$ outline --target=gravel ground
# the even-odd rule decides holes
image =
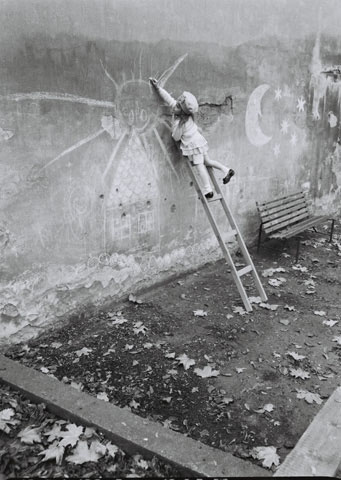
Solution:
[[[341,231],[337,225],[334,244],[329,244],[323,236],[307,234],[301,248],[300,264],[294,265],[294,255],[262,249],[260,256],[250,251],[269,298],[267,303],[261,303],[253,287],[252,278],[244,277],[254,308],[253,312],[246,314],[224,260],[152,290],[138,298],[132,295],[130,301],[101,310],[90,309],[25,344],[12,346],[6,353],[9,357],[41,371],[103,400],[110,402],[216,448],[223,450],[274,471],[295,445],[324,402],[341,382],[340,356],[341,352],[340,282]]]

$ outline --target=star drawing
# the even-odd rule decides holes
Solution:
[[[278,102],[282,97],[282,90],[279,88],[278,87],[275,91],[275,98]]]
[[[290,141],[291,145],[294,145],[292,146],[296,145],[297,141],[297,137],[296,133],[294,133],[291,136]]]
[[[303,98],[304,97],[302,97],[297,100],[297,108],[299,112],[304,112],[304,106],[306,102]]]
[[[288,121],[287,120],[283,120],[281,124],[281,133],[286,134],[288,133],[289,125]]]
[[[275,157],[278,157],[280,153],[280,145],[278,144],[276,144],[273,149],[273,150]]]

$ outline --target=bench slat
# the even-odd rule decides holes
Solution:
[[[279,206],[272,208],[264,209],[261,213],[260,211],[260,215],[263,221],[266,221],[270,215],[278,214],[279,215],[283,212],[288,211],[288,213],[295,210],[296,209],[302,208],[303,206],[307,207],[307,205],[305,199],[299,199],[284,205]]]
[[[301,209],[300,211],[289,214],[277,219],[264,224],[263,228],[266,233],[269,233],[276,230],[284,228],[289,225],[291,225],[310,216],[308,211],[305,209]]]
[[[259,210],[261,210],[265,207],[266,208],[270,208],[275,207],[279,205],[282,205],[296,199],[301,198],[305,198],[305,196],[303,192],[296,192],[296,193],[286,196],[279,198],[266,202],[256,202],[256,204]]]
[[[315,217],[311,217],[304,221],[291,228],[289,228],[280,232],[274,233],[270,235],[269,234],[270,238],[289,238],[296,235],[296,234],[301,232],[316,225],[326,222],[329,218],[328,216],[317,216]]]
[[[263,224],[266,224],[273,220],[279,219],[291,213],[293,213],[297,212],[297,215],[301,214],[303,209],[309,213],[309,211],[306,205],[301,203],[301,204],[295,206],[290,208],[283,209],[274,213],[265,216],[261,215],[261,217]]]

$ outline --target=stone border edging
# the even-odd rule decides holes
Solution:
[[[156,456],[168,463],[172,464],[185,475],[192,476],[227,477],[265,477],[272,476],[270,472],[245,460],[238,459],[231,454],[205,445],[164,427],[147,419],[142,418],[128,411],[79,391],[70,386],[63,383],[54,378],[27,367],[0,354],[0,380],[17,390],[22,392],[33,401],[46,403],[48,410],[63,418],[96,428],[103,433],[118,446],[130,454],[140,453],[147,458]]]

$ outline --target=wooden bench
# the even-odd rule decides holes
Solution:
[[[256,202],[257,208],[261,218],[258,237],[257,252],[259,252],[262,234],[263,232],[268,239],[275,239],[286,240],[292,237],[297,237],[296,264],[298,260],[300,245],[300,233],[308,229],[312,228],[316,231],[315,226],[325,223],[330,220],[332,222],[330,230],[327,234],[331,243],[335,220],[327,216],[312,216],[309,211],[307,202],[304,193],[301,191],[265,202]],[[324,234],[324,232],[317,232]]]

